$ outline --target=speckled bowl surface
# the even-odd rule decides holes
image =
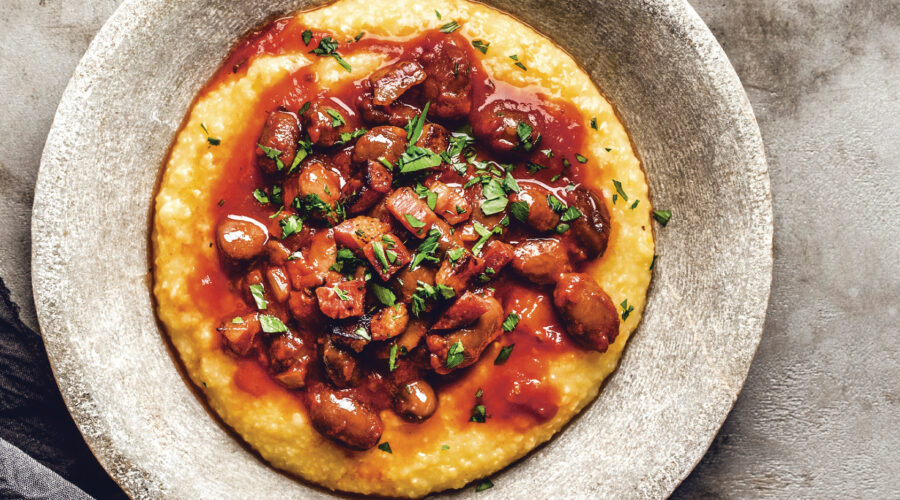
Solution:
[[[658,259],[644,319],[597,400],[548,443],[494,477],[495,488],[478,493],[478,498],[566,497],[650,498],[667,496],[701,458],[737,398],[760,338],[770,286],[772,263],[772,218],[768,174],[759,130],[741,84],[713,35],[684,0],[556,1],[498,0],[485,2],[514,15],[551,37],[582,64],[620,113],[646,169],[656,207],[673,210],[669,227],[657,230]],[[304,0],[175,2],[163,0],[126,0],[94,39],[63,96],[44,151],[35,194],[33,222],[33,286],[41,329],[59,386],[73,416],[96,456],[125,491],[137,498],[320,498],[332,494],[281,474],[257,458],[211,416],[186,383],[156,321],[149,288],[148,235],[153,188],[169,146],[195,95],[243,33],[268,19],[318,3]],[[473,494],[471,487],[445,496]]]

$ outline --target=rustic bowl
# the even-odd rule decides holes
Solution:
[[[551,37],[581,63],[618,110],[645,165],[656,206],[673,210],[671,223],[656,232],[659,257],[645,315],[618,368],[596,400],[558,436],[493,478],[497,487],[479,494],[479,498],[562,497],[662,497],[669,494],[702,457],[739,393],[762,333],[772,271],[772,216],[768,174],[759,130],[741,84],[716,39],[684,0],[557,1],[490,0],[486,2],[512,14]],[[147,238],[154,185],[169,146],[196,93],[243,33],[270,18],[319,3],[305,0],[176,2],[161,0],[126,0],[97,35],[64,93],[45,147],[36,188],[33,221],[33,287],[41,328],[57,381],[73,416],[97,458],[131,497],[204,498],[324,497],[330,494],[271,469],[214,419],[186,382],[154,317],[149,287]]]

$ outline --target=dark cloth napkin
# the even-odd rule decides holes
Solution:
[[[9,300],[9,291],[0,279],[0,499],[88,499],[92,496],[101,499],[127,498],[94,458],[66,409],[52,374],[40,335],[23,324],[19,317],[17,307]]]

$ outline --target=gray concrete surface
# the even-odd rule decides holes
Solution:
[[[858,1],[696,0],[692,3],[717,36],[745,84],[766,143],[775,209],[775,273],[765,334],[741,396],[705,458],[673,496],[681,498],[820,497],[900,498],[900,350],[898,346],[900,294],[900,123],[900,3],[878,0]],[[117,5],[118,1],[7,0],[0,10],[0,132],[0,278],[25,325],[36,328],[29,276],[29,225],[33,185],[42,147],[62,90],[92,36]]]

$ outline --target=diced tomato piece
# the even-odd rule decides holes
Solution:
[[[412,260],[409,252],[400,240],[392,234],[383,234],[381,238],[370,242],[366,244],[363,251],[373,268],[385,282],[390,280],[392,275],[401,269]]]
[[[331,287],[320,287],[316,289],[316,295],[320,310],[327,316],[333,319],[341,319],[363,315],[365,306],[365,281],[361,279],[349,281],[343,281]]]

